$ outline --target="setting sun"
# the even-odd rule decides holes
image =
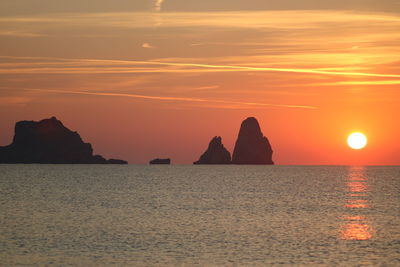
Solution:
[[[364,148],[367,144],[367,137],[362,133],[358,132],[354,132],[348,136],[347,142],[350,148],[358,150]]]

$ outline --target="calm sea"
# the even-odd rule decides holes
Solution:
[[[400,266],[400,167],[298,166],[170,166],[50,165],[0,165],[0,265],[5,266],[68,266],[240,266],[291,265],[304,266]]]

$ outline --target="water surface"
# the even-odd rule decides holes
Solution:
[[[329,266],[400,266],[400,167],[292,166],[158,166],[62,165],[0,165],[0,261],[3,266],[45,265],[110,266],[177,266],[261,266],[268,265]]]

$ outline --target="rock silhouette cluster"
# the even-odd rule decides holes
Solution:
[[[55,117],[38,121],[21,121],[16,123],[13,141],[10,145],[6,146],[0,147],[0,163],[29,163],[52,164],[127,164],[127,161],[116,159],[106,159],[99,155],[93,155],[93,150],[91,144],[83,142],[79,134],[68,129]],[[232,156],[228,150],[224,147],[221,136],[215,136],[210,142],[207,149],[194,164],[274,164],[272,157],[273,152],[269,140],[263,135],[258,122],[254,117],[250,117],[242,122]],[[157,158],[148,162],[151,164],[170,164],[172,159],[166,158],[165,159]]]
[[[269,140],[263,135],[258,122],[255,117],[250,117],[242,122],[231,160],[230,154],[223,145],[221,137],[214,137],[211,141],[207,150],[194,164],[261,164],[270,165],[274,164],[272,157],[273,152]]]
[[[163,159],[157,158],[152,160],[148,163],[151,164],[169,164],[171,163],[171,159],[169,158]]]
[[[83,142],[79,134],[68,129],[55,117],[42,120],[37,122],[33,121],[21,121],[16,123],[15,128],[15,133],[12,144],[0,148],[0,163],[28,163],[51,164],[127,164],[125,160],[113,159],[107,160],[99,155],[93,155],[93,150],[91,144]]]
[[[210,142],[207,150],[203,153],[198,161],[194,162],[194,164],[230,164],[231,162],[231,156],[230,152],[226,149],[222,143],[222,138],[219,136],[215,136]]]

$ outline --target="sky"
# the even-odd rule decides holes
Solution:
[[[250,115],[257,118],[264,133],[272,144],[275,164],[335,165],[339,164],[400,165],[400,125],[398,121],[400,114],[400,0],[338,0],[332,1],[310,0],[299,1],[237,0],[113,0],[1,0],[0,8],[0,145],[9,145],[12,140],[15,122],[22,120],[39,120],[55,116],[63,122],[66,127],[79,132],[83,140],[92,144],[95,152],[106,157],[121,158],[133,163],[143,164],[156,157],[171,157],[174,164],[189,164],[198,159],[214,136],[221,136],[225,146],[232,152],[241,122]],[[353,131],[362,131],[368,138],[367,148],[353,151],[346,144],[346,137]]]

